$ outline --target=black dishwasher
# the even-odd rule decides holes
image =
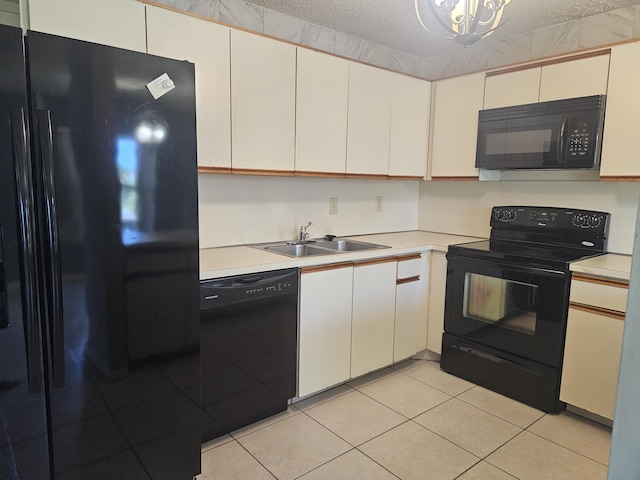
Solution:
[[[296,395],[298,288],[299,269],[288,269],[255,274],[238,276],[200,282],[201,346],[201,382],[202,438],[204,442],[279,412],[286,410],[289,399]]]

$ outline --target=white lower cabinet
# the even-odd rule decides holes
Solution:
[[[446,287],[447,261],[445,252],[435,251],[431,252],[428,310],[428,320],[427,349],[436,353],[441,354],[442,339],[444,328],[444,310]]]
[[[405,359],[426,348],[429,271],[429,257],[423,252],[397,257],[387,257],[362,261],[302,268],[300,278],[298,396],[303,397]]]
[[[427,333],[429,268],[428,255],[417,254],[398,258],[396,286],[396,298],[393,361],[397,362],[411,356],[427,347]]]
[[[395,257],[367,262],[355,263],[354,271],[352,325],[352,344],[351,377],[356,377],[391,364],[393,360],[396,279],[397,263]]]
[[[350,379],[351,368],[351,325],[352,303],[353,266],[349,264],[306,268],[301,269],[300,288],[299,364],[298,396],[302,397]]]
[[[622,343],[628,286],[626,282],[574,275],[572,281],[561,385],[560,400],[581,409],[607,419],[613,419]]]

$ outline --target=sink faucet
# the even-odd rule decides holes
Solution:
[[[313,222],[307,222],[309,223],[305,226],[301,226],[300,228],[299,237],[299,241],[306,241],[309,237],[309,233],[307,233],[307,228],[314,224],[311,223]]]

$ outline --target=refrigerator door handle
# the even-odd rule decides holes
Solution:
[[[28,389],[30,393],[40,393],[43,383],[42,350],[41,344],[42,340],[37,305],[37,298],[35,244],[35,233],[33,203],[33,182],[31,170],[31,159],[28,146],[27,126],[24,108],[12,108],[10,113],[11,123],[12,146],[16,187],[20,235],[20,244],[19,249],[21,277],[21,299],[26,350]]]
[[[51,119],[51,112],[47,110],[37,110],[37,117],[38,125],[43,197],[46,223],[46,240],[48,251],[45,260],[48,276],[47,289],[49,329],[53,383],[54,387],[62,387],[65,383],[64,321],[63,313],[61,271],[60,264],[60,250],[56,209],[56,200],[54,179],[53,150],[53,135]]]

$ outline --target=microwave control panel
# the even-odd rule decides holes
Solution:
[[[590,156],[592,145],[595,141],[592,137],[591,132],[593,131],[589,121],[570,121],[569,125],[567,153],[569,158],[581,158]]]

